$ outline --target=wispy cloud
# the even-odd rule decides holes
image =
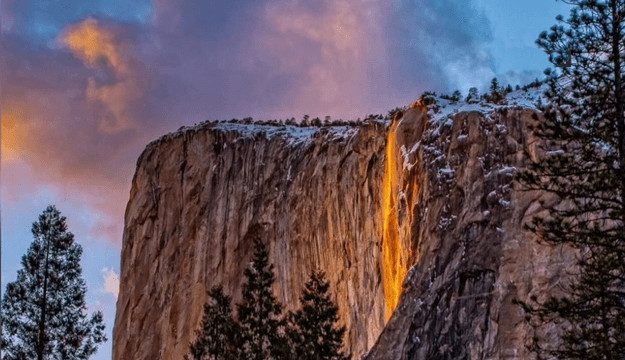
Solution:
[[[87,18],[82,22],[69,26],[62,35],[60,40],[87,66],[93,69],[104,71],[111,69],[112,73],[109,79],[98,79],[97,75],[90,76],[87,81],[86,94],[88,101],[97,108],[101,105],[102,115],[98,122],[98,130],[105,133],[110,133],[128,129],[135,124],[134,103],[144,95],[137,77],[138,71],[132,68],[119,40],[111,29],[99,24],[97,20],[92,18]]]
[[[128,68],[120,53],[120,50],[115,42],[114,35],[111,31],[99,25],[97,20],[92,18],[88,18],[79,23],[69,26],[65,32],[61,37],[61,41],[71,49],[74,55],[81,59],[84,63],[93,68],[98,68],[104,65],[110,65],[117,73],[124,74],[128,72]]]
[[[381,42],[381,13],[374,2],[337,1],[320,1],[313,10],[306,2],[277,3],[269,4],[264,10],[267,31],[256,35],[257,43],[262,45],[263,49],[272,54],[277,68],[289,73],[293,81],[288,105],[282,111],[308,112],[317,113],[321,110],[326,113],[352,117],[362,116],[366,111],[376,107],[374,100],[376,90],[385,83],[384,70],[388,63],[385,44]]]
[[[0,117],[2,139],[1,140],[1,146],[2,162],[13,162],[19,158],[20,154],[24,152],[23,146],[24,148],[23,140],[28,132],[27,122],[23,120],[26,118],[25,109],[13,106],[9,107],[2,107],[1,118]]]
[[[119,243],[123,212],[135,160],[145,143],[166,131],[207,119],[253,116],[258,118],[312,115],[356,118],[411,102],[423,91],[468,87],[473,82],[490,75],[489,54],[481,46],[490,39],[488,20],[468,2],[459,0],[386,2],[370,0],[324,0],[313,3],[299,0],[260,2],[249,0],[192,2],[176,0],[155,0],[149,7],[151,16],[146,17],[143,5],[129,10],[132,16],[124,18],[103,3],[91,4],[92,15],[68,3],[67,12],[59,13],[35,1],[3,1],[2,12],[10,15],[11,25],[7,25],[2,44],[2,138],[3,162],[20,160],[32,166],[40,183],[54,184],[84,199],[103,214],[102,219],[117,219],[118,225],[100,225],[98,229]],[[53,34],[54,42],[36,43],[31,35],[39,31],[32,17]]]

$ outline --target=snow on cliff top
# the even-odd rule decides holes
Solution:
[[[203,129],[216,129],[226,132],[233,132],[244,138],[253,138],[259,136],[263,136],[268,139],[278,136],[286,140],[288,144],[292,146],[311,142],[317,133],[324,132],[333,140],[350,138],[359,131],[359,125],[331,125],[319,127],[315,126],[281,125],[261,121],[255,122],[207,121],[191,126],[182,126],[178,131],[167,134],[149,144],[146,149],[168,139],[183,135],[184,133],[193,132]],[[481,99],[476,103],[469,103],[464,100],[456,101],[441,97],[434,97],[436,104],[430,108],[429,115],[431,124],[440,125],[450,120],[450,117],[458,113],[477,111],[489,115],[501,108],[519,108],[536,109],[536,103],[540,100],[545,104],[545,100],[542,95],[547,85],[542,85],[541,87],[514,91],[505,96],[506,104],[494,104]],[[375,120],[379,122],[388,124],[389,120]],[[432,110],[437,107],[437,111]]]
[[[267,123],[263,121],[246,123],[244,122],[222,121],[207,121],[191,126],[182,126],[176,131],[165,135],[153,141],[146,146],[146,149],[156,146],[160,143],[167,140],[205,129],[216,129],[227,133],[231,132],[237,134],[239,138],[254,138],[260,136],[270,139],[277,137],[284,139],[291,146],[312,142],[315,135],[321,132],[332,140],[336,140],[349,138],[356,134],[359,128],[357,125],[331,125],[319,127],[313,126],[284,125]]]
[[[275,136],[280,136],[288,140],[293,144],[309,140],[319,131],[319,128],[313,127],[302,127],[287,125],[282,126],[270,125],[248,124],[224,122],[218,122],[214,128],[227,132],[236,132],[245,137],[253,137],[259,135],[264,135],[268,140]]]
[[[506,108],[522,108],[536,110],[537,108],[536,104],[540,101],[546,104],[546,100],[543,95],[547,85],[542,85],[541,87],[524,90],[517,90],[510,93],[505,96],[506,103],[502,104],[496,104],[488,102],[482,99],[476,103],[469,103],[463,100],[455,102],[451,100],[439,97],[435,97],[438,107],[438,113],[430,110],[429,114],[431,118],[431,122],[436,124],[444,121],[454,114],[466,112],[480,112],[489,115],[499,109]]]
[[[290,145],[294,145],[311,141],[315,135],[326,128],[332,139],[348,138],[352,136],[358,131],[358,127],[354,126],[326,126],[322,127],[308,126],[282,125],[262,125],[253,123],[249,124],[225,122],[218,122],[213,128],[228,132],[235,132],[239,134],[243,137],[254,137],[259,135],[263,135],[268,139],[278,136],[286,140]]]

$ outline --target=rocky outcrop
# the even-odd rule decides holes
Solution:
[[[469,111],[451,111],[434,107],[427,117],[416,111],[409,112],[396,126],[398,153],[403,155],[402,180],[396,191],[410,195],[397,203],[398,212],[409,214],[398,225],[410,229],[404,240],[414,261],[404,281],[400,302],[376,344],[363,358],[368,360],[417,359],[532,359],[526,347],[534,333],[525,322],[520,307],[513,300],[529,301],[533,295],[543,298],[554,290],[574,263],[573,253],[539,243],[534,236],[522,228],[539,209],[539,200],[549,200],[540,193],[523,191],[512,180],[515,172],[526,164],[530,157],[541,156],[527,126],[542,116],[536,111],[522,107],[477,107]]]
[[[522,191],[512,181],[515,171],[541,155],[527,126],[542,116],[531,107],[532,96],[521,92],[508,98],[509,106],[455,103],[433,98],[415,105],[392,123],[373,121],[358,127],[299,128],[221,123],[206,124],[171,134],[149,145],[139,159],[126,212],[122,256],[121,283],[113,340],[113,359],[174,359],[183,357],[200,321],[209,288],[220,283],[238,302],[243,279],[242,274],[251,256],[253,239],[260,238],[267,244],[276,272],[275,293],[288,309],[295,309],[302,286],[313,268],[321,268],[327,272],[343,325],[347,325],[346,345],[356,359],[363,354],[364,359],[531,359],[525,346],[533,335],[514,300],[527,301],[532,296],[544,297],[558,288],[575,261],[571,251],[542,244],[522,227],[540,210],[539,202],[551,200],[539,193]]]
[[[382,123],[372,122],[360,127],[299,128],[220,123],[203,125],[166,136],[148,146],[139,159],[126,212],[121,265],[121,285],[113,338],[113,359],[181,359],[198,328],[208,291],[213,285],[222,284],[235,302],[239,301],[244,269],[248,266],[253,249],[253,239],[260,238],[268,245],[276,274],[275,295],[289,309],[297,308],[300,290],[314,268],[325,269],[331,284],[331,292],[339,307],[341,323],[349,329],[346,336],[348,347],[355,356],[361,354],[373,345],[384,325],[384,304],[381,274],[382,215],[381,211],[384,156],[387,126]]]

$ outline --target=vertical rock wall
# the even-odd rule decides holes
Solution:
[[[341,323],[348,327],[346,338],[349,349],[356,357],[373,345],[384,324],[384,299],[380,272],[382,231],[382,183],[386,126],[377,122],[359,128],[335,127],[319,129],[225,124],[200,126],[167,136],[148,146],[139,159],[126,212],[121,265],[121,286],[113,338],[113,359],[181,359],[186,352],[200,321],[208,290],[214,285],[223,284],[236,303],[239,299],[244,267],[248,266],[255,238],[261,238],[269,248],[277,279],[274,290],[279,300],[289,309],[297,308],[299,294],[312,269],[320,268],[326,271],[333,295],[339,306]]]
[[[319,129],[225,124],[200,126],[167,136],[148,146],[139,160],[126,213],[122,260],[121,286],[114,332],[114,359],[181,359],[199,323],[208,288],[221,283],[238,302],[245,268],[249,263],[254,238],[262,238],[268,246],[277,276],[274,292],[289,310],[297,307],[297,298],[311,270],[319,267],[327,272],[343,323],[348,329],[346,344],[356,359],[368,349],[364,359],[532,359],[525,346],[533,334],[514,299],[526,301],[533,295],[543,298],[557,289],[574,263],[573,251],[541,244],[522,227],[540,210],[540,200],[551,200],[538,193],[520,191],[512,181],[515,171],[541,155],[527,126],[541,116],[528,106],[501,106],[465,104],[445,109],[416,105],[390,126],[374,122],[358,128],[332,127]]]
[[[512,181],[515,171],[526,164],[529,157],[537,157],[537,139],[532,136],[527,126],[541,116],[534,110],[518,107],[481,108],[477,111],[443,113],[432,112],[426,117],[422,111],[410,110],[396,126],[398,154],[403,157],[402,180],[397,191],[406,194],[406,201],[397,203],[399,213],[406,213],[406,219],[398,223],[406,228],[401,241],[411,243],[410,251],[413,264],[403,284],[403,291],[398,305],[375,346],[363,358],[367,360],[510,359],[533,359],[526,347],[534,333],[524,322],[521,310],[514,300],[528,301],[533,294],[542,297],[554,292],[574,263],[573,252],[560,248],[554,248],[538,242],[534,235],[524,230],[523,226],[539,209],[539,200],[548,200],[543,194],[521,191]]]

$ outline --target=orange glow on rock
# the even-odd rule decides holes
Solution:
[[[383,186],[383,280],[386,310],[385,315],[387,321],[389,320],[399,301],[402,289],[402,285],[407,271],[407,252],[400,239],[397,207],[398,189],[399,186],[398,177],[396,135],[397,119],[391,125],[388,134],[386,149],[386,157],[385,172]]]

